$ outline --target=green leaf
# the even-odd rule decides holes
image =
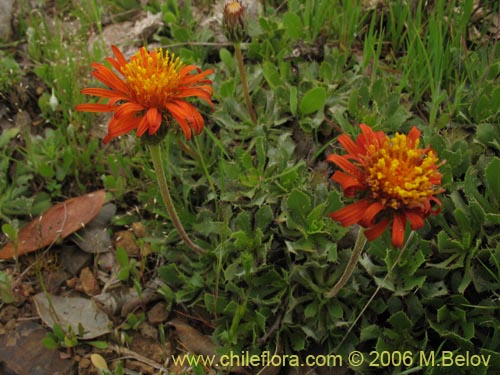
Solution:
[[[164,284],[158,289],[158,293],[161,294],[168,303],[169,305],[173,302],[175,298],[175,294],[171,288],[166,284]]]
[[[385,85],[385,80],[383,79],[379,79],[374,82],[372,89],[372,95],[375,101],[381,106],[383,105],[385,100],[387,96],[387,91]]]
[[[500,158],[494,157],[488,164],[485,169],[486,184],[488,193],[489,196],[496,202],[497,206],[500,206]]]
[[[464,275],[462,280],[460,284],[457,289],[459,293],[464,294],[465,291],[472,281],[473,277],[472,272],[471,262],[471,258],[472,257],[468,256],[466,262],[465,270],[463,273]]]
[[[298,330],[295,330],[291,332],[290,331],[288,335],[291,342],[292,349],[297,352],[304,350],[305,346],[305,340],[304,335],[300,334]]]
[[[388,320],[391,325],[396,329],[400,331],[410,329],[414,325],[413,323],[407,315],[402,311],[397,311],[399,312],[394,313]]]
[[[330,300],[327,304],[327,307],[328,313],[331,318],[339,320],[343,318],[344,314],[343,305],[336,299],[332,299],[334,300]]]
[[[229,330],[229,337],[231,338],[231,342],[236,345],[238,338],[238,336],[237,331],[241,320],[245,314],[247,310],[247,301],[246,299],[242,305],[238,305],[235,312],[234,311],[233,319],[231,323],[231,326]]]
[[[175,14],[169,11],[165,11],[164,13],[163,11],[163,21],[166,25],[167,24],[171,23],[176,22],[177,18]]]
[[[444,321],[445,322],[449,320],[450,318],[450,313],[447,306],[446,305],[442,305],[437,311],[437,322],[439,322],[439,323]]]
[[[493,211],[490,203],[486,197],[478,191],[478,187],[482,184],[477,175],[477,171],[475,167],[471,166],[467,171],[465,175],[463,183],[464,191],[466,197],[469,201],[467,205],[463,204],[462,209],[467,211],[469,210],[467,206],[470,206],[471,202],[476,201],[480,204],[481,208],[485,211]],[[461,199],[457,199],[458,192],[452,192],[452,198],[453,202],[461,203],[460,202]],[[475,218],[479,218],[476,211]],[[481,220],[476,221],[481,225]]]
[[[65,336],[65,334],[61,327],[58,323],[54,323],[53,328],[52,326],[53,333],[58,340],[62,340]]]
[[[333,79],[334,73],[332,66],[329,62],[325,61],[323,61],[320,66],[319,73],[320,76],[322,81],[327,82]]]
[[[290,217],[295,223],[305,225],[305,217],[310,214],[311,208],[311,200],[309,196],[300,190],[294,189],[290,194],[287,199],[287,203],[288,211]]]
[[[169,263],[159,268],[158,273],[161,280],[168,284],[175,286],[185,285],[186,279],[185,277],[177,267],[174,263]]]
[[[498,111],[498,103],[500,103],[500,87],[496,87],[493,91],[491,95],[491,103],[495,103],[497,104],[493,104],[493,111]]]
[[[423,285],[426,279],[426,276],[422,275],[418,276],[410,277],[406,280],[405,281],[405,290],[411,290],[415,288],[416,287],[421,288]]]
[[[19,128],[11,128],[9,129],[3,130],[0,136],[0,149],[1,149],[7,145],[9,141],[15,137],[16,137],[20,130]]]
[[[17,238],[17,231],[15,227],[11,224],[10,223],[6,223],[2,225],[1,228],[4,234],[10,239],[15,242]]]
[[[427,298],[433,298],[448,295],[448,291],[446,285],[443,281],[437,281],[439,282],[431,283],[427,283],[423,285],[422,290],[422,295]]]
[[[303,97],[300,103],[299,109],[301,114],[306,115],[320,110],[324,107],[326,100],[326,90],[321,87],[315,87],[307,92]]]
[[[130,268],[128,267],[122,267],[117,274],[117,278],[121,281],[125,281],[129,279],[130,273]]]
[[[248,233],[244,231],[236,231],[231,234],[231,238],[236,240],[235,241],[235,246],[241,250],[242,249],[249,249],[253,247],[253,240],[251,236],[250,238],[249,233]]]
[[[500,224],[500,214],[491,213],[487,213],[485,217],[485,221],[491,224],[498,225]]]
[[[78,339],[77,341],[76,337],[71,337],[65,336],[64,339],[64,345],[69,348],[76,346],[78,343]]]
[[[361,329],[360,337],[360,341],[362,342],[374,339],[380,336],[381,334],[381,328],[375,324],[373,324],[368,326]]]
[[[266,154],[267,146],[266,142],[265,137],[260,136],[255,138],[255,149],[257,157],[257,167],[260,174],[263,174],[266,164]]]
[[[324,214],[325,202],[313,208],[308,215],[306,220],[307,224],[307,230],[308,234],[318,233],[322,231],[324,226]]]
[[[123,268],[128,266],[129,264],[129,259],[128,255],[126,251],[123,247],[119,246],[116,251],[116,259],[119,265]]]
[[[53,350],[58,349],[59,345],[58,344],[52,337],[47,336],[42,339],[42,343],[46,348],[51,349]]]
[[[489,116],[491,112],[491,104],[490,100],[487,95],[483,94],[479,98],[474,104],[471,108],[471,111],[476,121],[481,122],[489,117]]]
[[[47,163],[43,163],[38,166],[37,172],[45,178],[50,179],[54,177],[55,176],[55,172],[52,166],[53,165],[51,165]]]
[[[264,232],[269,225],[271,224],[274,219],[274,214],[272,208],[268,205],[264,205],[258,209],[255,215],[255,224],[256,228],[259,228]]]
[[[228,303],[226,299],[219,295],[217,296],[217,300],[216,300],[214,295],[210,293],[205,293],[204,298],[204,302],[206,307],[209,312],[213,314],[213,313],[218,314],[222,313],[227,304]]]
[[[252,232],[252,228],[250,216],[247,211],[243,211],[238,214],[238,215],[235,220],[235,226],[237,230],[241,230],[249,234]]]
[[[476,137],[477,141],[487,147],[494,147],[500,151],[500,138],[499,131],[500,127],[498,125],[488,124],[479,124],[476,128]]]
[[[311,318],[318,315],[318,305],[317,301],[313,301],[315,302],[308,304],[304,310],[304,317],[307,318]]]
[[[15,297],[12,293],[12,289],[10,283],[8,275],[3,272],[4,271],[0,271],[0,303],[7,303],[7,304],[11,303],[15,301]]]
[[[235,61],[233,58],[232,54],[225,48],[221,48],[219,52],[219,57],[226,67],[232,70],[235,68]]]
[[[233,97],[236,90],[236,84],[235,80],[231,79],[229,79],[221,84],[219,91],[220,95],[224,98]]]
[[[99,349],[107,349],[109,345],[108,344],[107,342],[103,341],[89,341],[85,343],[87,343],[92,346]]]
[[[264,77],[269,85],[273,90],[277,87],[283,84],[279,73],[277,69],[275,64],[274,64],[269,61],[265,61],[263,65],[263,73]]]
[[[294,41],[299,38],[300,38],[303,32],[303,25],[301,19],[296,13],[288,12],[283,16],[283,22],[286,32],[290,38]]]
[[[470,214],[466,214],[462,209],[458,208],[453,211],[453,214],[457,222],[458,226],[459,229],[462,234],[462,238],[466,238],[466,236],[469,237],[469,236],[475,228],[473,226],[470,219]],[[464,247],[468,247],[469,245],[470,244],[466,243],[465,242]]]

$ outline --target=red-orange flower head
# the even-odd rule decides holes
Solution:
[[[97,63],[92,64],[94,77],[110,88],[85,88],[80,92],[108,99],[107,103],[81,104],[74,107],[77,111],[100,112],[113,112],[114,116],[109,122],[107,135],[104,139],[104,143],[108,143],[112,139],[136,129],[136,135],[139,137],[146,133],[153,135],[157,132],[162,124],[170,125],[170,116],[174,118],[180,126],[186,138],[190,139],[193,132],[198,135],[204,128],[204,119],[195,107],[184,99],[191,97],[197,97],[205,101],[213,108],[211,97],[213,93],[212,82],[206,78],[213,70],[202,71],[194,65],[185,65],[174,55],[160,48],[149,51],[142,47],[128,62],[117,47],[112,46],[114,56],[106,59],[119,74],[118,75],[105,65]]]
[[[346,197],[355,197],[359,198],[356,202],[348,205],[330,214],[331,218],[346,227],[356,223],[366,228],[365,233],[368,240],[373,240],[380,236],[392,221],[392,242],[395,247],[403,246],[406,221],[408,220],[413,230],[420,228],[424,225],[424,219],[431,214],[439,214],[441,202],[434,196],[444,191],[440,186],[442,176],[437,169],[445,162],[439,162],[436,153],[430,148],[418,148],[419,144],[420,131],[414,126],[407,135],[398,133],[391,138],[381,131],[375,132],[367,125],[360,124],[361,133],[355,141],[345,134],[339,136],[339,141],[348,153],[342,156],[333,154],[328,156],[327,160],[336,164],[343,171],[336,171],[331,179],[340,184]]]

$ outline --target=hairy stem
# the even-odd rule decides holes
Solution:
[[[360,255],[367,241],[366,237],[362,229],[360,229],[350,258],[344,272],[340,278],[331,290],[327,293],[325,295],[326,298],[334,298],[350,278],[353,272],[358,261]]]
[[[251,102],[246,74],[241,47],[239,43],[235,43],[234,46],[235,50],[235,54],[240,74],[246,105],[250,117],[252,121],[256,126],[257,122],[257,118]]]
[[[187,234],[178,216],[172,201],[168,186],[161,158],[161,149],[159,143],[154,145],[149,145],[150,152],[162,197],[173,224],[179,233],[183,241],[193,250],[199,254],[206,254],[206,251],[192,241]]]

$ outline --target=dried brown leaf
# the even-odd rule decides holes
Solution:
[[[18,256],[35,251],[39,249],[50,245],[82,228],[98,214],[104,202],[105,194],[105,190],[100,190],[95,192],[73,198],[57,204],[48,209],[44,214],[36,218],[20,230],[18,237]],[[9,243],[0,250],[0,259],[7,259],[13,257],[16,252],[12,243]]]
[[[217,345],[212,342],[209,336],[204,335],[181,319],[175,318],[168,322],[168,324],[174,326],[178,337],[182,345],[187,351],[206,356],[215,356],[216,360],[213,362],[218,364],[219,358],[218,354],[216,356]],[[237,366],[228,370],[232,373],[242,374],[247,375],[251,373],[244,368]]]
[[[199,354],[204,355],[215,355],[217,347],[211,340],[208,336],[204,335],[184,321],[176,318],[172,320],[167,324],[174,326],[176,330],[177,335],[180,341],[184,348],[190,352]]]

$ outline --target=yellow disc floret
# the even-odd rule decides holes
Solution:
[[[134,100],[138,103],[148,108],[155,107],[159,108],[172,97],[175,96],[178,85],[181,78],[179,72],[183,65],[181,61],[172,54],[166,52],[165,54],[161,48],[148,52],[143,49],[137,52],[123,68],[122,71]]]
[[[440,175],[436,168],[437,156],[432,150],[418,149],[418,139],[411,143],[405,134],[397,134],[392,138],[387,138],[385,142],[377,147],[370,145],[366,161],[367,173],[366,182],[370,188],[372,197],[388,207],[397,209],[403,206],[407,208],[415,208],[421,206],[428,198],[436,193],[434,182]]]

